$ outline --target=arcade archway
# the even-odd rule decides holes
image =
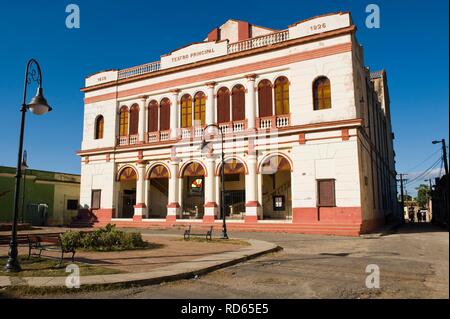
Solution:
[[[262,199],[263,219],[276,220],[288,220],[292,218],[291,180],[291,165],[289,161],[286,157],[279,155],[273,155],[265,158],[260,165],[260,174],[262,174]]]

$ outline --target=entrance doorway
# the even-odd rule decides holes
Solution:
[[[203,218],[204,212],[205,193],[204,192],[204,181],[205,171],[202,165],[196,162],[192,162],[186,166],[182,173],[183,179],[182,195],[183,194],[181,218],[186,219],[199,219]]]
[[[136,205],[136,192],[137,172],[131,167],[127,167],[120,171],[118,178],[118,191],[119,195],[118,204],[118,218],[132,218],[134,214],[134,205]]]
[[[285,157],[279,155],[275,155],[266,159],[261,165],[260,172],[262,175],[262,197],[263,219],[276,220],[288,220],[292,219],[291,180],[291,166],[289,162]]]
[[[245,173],[246,173],[244,164],[234,158],[225,160],[224,173],[224,184],[225,190],[224,197],[225,215],[231,219],[244,219],[245,215]],[[221,169],[220,166],[217,173],[219,176],[220,190],[221,184]],[[219,208],[220,206],[221,197],[219,192]]]
[[[169,175],[169,170],[163,165],[157,165],[152,168],[148,176],[149,180],[148,189],[148,218],[165,218],[167,214]]]

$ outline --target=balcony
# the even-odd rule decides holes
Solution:
[[[191,139],[200,138],[203,136],[203,132],[205,127],[205,125],[201,126],[199,126],[187,128],[180,128],[179,131],[178,138],[183,140],[186,139]]]
[[[159,131],[151,132],[147,133],[147,142],[149,143],[153,143],[162,141],[166,141],[170,139],[170,130],[165,130],[163,131]]]
[[[161,66],[160,61],[155,61],[157,62],[153,62],[133,67],[121,70],[119,70],[118,75],[118,80],[123,79],[131,77],[149,73],[154,72],[160,70]]]
[[[218,124],[223,133],[223,134],[227,134],[243,132],[247,129],[247,120],[242,120],[238,121],[235,121],[223,123]]]
[[[284,115],[277,115],[266,117],[262,117],[257,119],[257,128],[259,129],[263,129],[280,128],[290,126],[290,114],[286,114]]]
[[[119,136],[118,139],[117,144],[118,146],[133,145],[138,144],[139,139],[138,135],[128,135],[126,136]]]
[[[285,41],[289,39],[289,34],[288,30],[281,31],[245,40],[234,43],[228,45],[228,54],[239,52],[252,49],[270,45],[278,43]]]
[[[256,128],[260,130],[267,130],[275,128],[281,128],[290,126],[290,114],[286,114],[284,115],[280,115],[257,118],[256,121]],[[177,133],[177,140],[187,140],[202,139],[206,125],[197,126],[186,128],[178,128]],[[245,120],[234,121],[218,124],[224,135],[244,133],[248,130],[248,122],[246,118]],[[146,139],[145,143],[157,143],[171,140],[171,130],[165,130],[161,131],[149,132],[145,133]],[[135,135],[119,136],[117,138],[117,145],[120,146],[135,145],[139,143],[139,137],[136,133]]]

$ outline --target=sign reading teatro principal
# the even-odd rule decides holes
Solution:
[[[196,43],[171,52],[170,54],[165,55],[161,57],[161,68],[163,69],[182,65],[222,56],[227,54],[227,41],[222,41],[220,42],[208,42]]]

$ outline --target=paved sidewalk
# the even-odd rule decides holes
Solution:
[[[210,272],[214,270],[233,265],[258,256],[267,253],[276,251],[280,249],[277,245],[267,242],[259,240],[250,239],[246,241],[251,245],[242,247],[233,251],[227,251],[216,254],[213,253],[209,255],[191,260],[153,269],[151,271],[106,275],[81,276],[80,281],[82,286],[87,286],[123,284],[154,284],[181,279],[186,279]],[[8,287],[17,285],[35,287],[65,287],[65,283],[66,277],[18,277],[0,276],[0,287]],[[165,235],[168,237],[174,237],[170,235]]]

